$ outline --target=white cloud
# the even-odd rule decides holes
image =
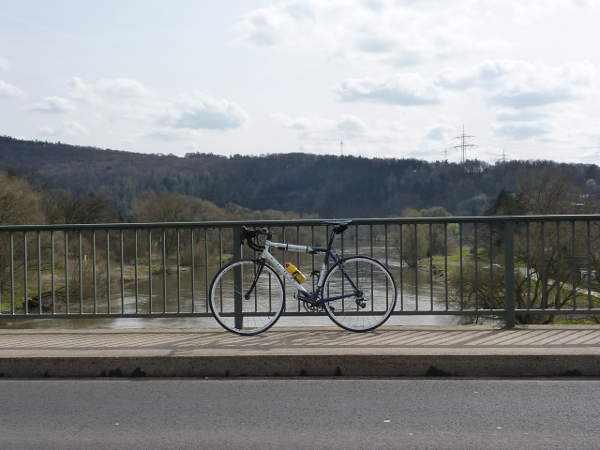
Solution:
[[[525,1],[521,0],[509,0],[507,5],[511,10],[516,21],[523,24],[528,24],[548,13],[560,9],[565,10],[589,7],[597,7],[599,3],[595,0],[529,0]]]
[[[401,139],[405,142],[415,140],[414,130],[410,130],[410,125],[398,121],[376,120],[374,124],[369,124],[359,117],[349,114],[341,115],[339,119],[333,119],[320,116],[306,116],[294,118],[282,113],[270,114],[272,118],[285,128],[291,130],[298,141],[298,151],[322,154],[338,153],[341,149],[339,141],[344,141],[344,154],[350,154],[373,157],[396,156],[398,148],[397,144]]]
[[[95,90],[100,93],[118,98],[136,98],[147,97],[151,95],[152,91],[143,84],[140,81],[126,78],[118,78],[116,79],[103,79],[94,85]]]
[[[346,79],[334,86],[333,91],[341,100],[350,102],[355,101],[360,101],[404,105],[425,105],[441,103],[441,93],[431,80],[424,79],[421,75],[414,73],[401,73],[388,80],[382,81],[377,81],[371,78],[357,79]]]
[[[448,141],[456,135],[456,129],[453,125],[445,123],[437,123],[437,124],[430,126],[425,129],[425,138],[429,140],[443,142]]]
[[[548,137],[553,130],[553,125],[546,120],[537,120],[535,121],[512,121],[497,123],[492,123],[490,126],[491,131],[498,136],[519,140],[524,140],[532,138]]]
[[[597,142],[600,138],[600,125],[597,119],[584,111],[577,105],[559,105],[543,108],[531,108],[518,110],[512,109],[499,110],[490,126],[493,133],[498,136],[519,140],[535,139],[542,142],[550,142],[563,144],[567,146],[572,146],[576,139],[586,142]]]
[[[94,84],[85,83],[81,78],[72,77],[67,84],[67,91],[71,98],[92,104],[96,104],[105,101],[128,101],[132,99],[140,99],[152,96],[152,91],[139,81],[127,78],[107,79],[103,79]]]
[[[333,91],[341,100],[350,102],[365,101],[388,104],[409,105],[428,105],[442,103],[444,95],[469,90],[477,90],[482,98],[490,104],[518,108],[533,107],[572,101],[600,93],[600,71],[588,62],[573,62],[558,66],[552,66],[539,62],[532,63],[525,61],[506,59],[487,60],[467,68],[447,67],[427,79],[416,73],[400,73],[389,79],[378,81],[371,78],[357,79],[345,79],[333,87]]]
[[[17,99],[25,97],[25,93],[20,89],[0,79],[0,98],[11,99]]]
[[[201,129],[228,130],[238,128],[244,126],[249,119],[249,115],[241,106],[234,102],[222,99],[216,99],[205,95],[196,94],[192,95],[179,95],[175,102],[169,105],[165,113],[160,115],[157,120],[157,124],[174,129],[182,129],[197,130]]]
[[[150,131],[143,133],[140,137],[162,141],[168,142],[172,141],[189,140],[197,139],[200,135],[197,130],[183,129],[178,129],[168,126],[162,126],[154,128]]]
[[[41,135],[54,136],[65,136],[79,137],[84,136],[89,134],[89,132],[84,126],[80,124],[76,121],[63,121],[58,127],[44,126],[40,127],[39,131]]]
[[[487,40],[477,34],[477,24],[482,21],[477,1],[455,2],[432,0],[418,2],[386,0],[377,1],[353,0],[334,0],[323,2],[308,0],[290,0],[248,12],[233,28],[236,35],[236,42],[258,47],[287,46],[322,51],[327,56],[364,63],[365,58],[399,66],[412,65],[436,58],[447,58],[452,55],[459,56],[469,52],[484,50],[504,44],[494,40]]]
[[[282,113],[277,113],[270,116],[286,128],[295,130],[298,138],[304,140],[333,141],[338,140],[338,138],[356,138],[365,136],[369,132],[369,128],[363,120],[353,115],[348,114],[344,115],[338,120],[317,116],[301,117],[294,119]]]
[[[30,110],[38,112],[51,113],[70,113],[75,111],[76,107],[67,99],[60,97],[53,96],[55,97],[47,97],[41,102],[36,103],[31,106]]]
[[[131,121],[155,127],[143,134],[144,137],[152,137],[162,140],[189,139],[188,133],[184,130],[229,130],[243,127],[249,120],[249,114],[238,104],[232,101],[215,98],[208,94],[194,92],[190,94],[181,94],[173,98],[159,95],[139,81],[125,78],[104,79],[94,84],[87,83],[75,76],[67,83],[67,90],[71,98],[81,102],[94,110],[97,119],[114,122]]]

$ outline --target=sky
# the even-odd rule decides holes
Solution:
[[[183,155],[197,152],[224,155],[253,155],[298,152],[385,158],[461,161],[462,157],[486,161],[547,159],[567,162],[600,163],[600,0],[64,0],[2,0],[0,11],[0,135],[19,138],[146,153]],[[467,148],[461,152],[463,126]]]

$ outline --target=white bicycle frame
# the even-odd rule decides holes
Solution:
[[[261,257],[280,273],[284,276],[284,278],[288,281],[309,300],[319,303],[354,296],[354,293],[321,300],[317,299],[323,286],[325,277],[327,273],[327,264],[330,255],[340,268],[345,277],[349,281],[356,292],[360,292],[358,288],[349,276],[340,261],[329,248],[324,248],[278,243],[267,240],[264,245],[265,247],[261,253]],[[299,283],[269,251],[270,246],[285,251],[305,253],[325,253],[316,288],[314,293],[310,293],[303,285]]]

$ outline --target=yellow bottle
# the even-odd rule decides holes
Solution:
[[[296,266],[286,261],[285,265],[286,269],[300,284],[304,283],[307,279],[299,270]]]

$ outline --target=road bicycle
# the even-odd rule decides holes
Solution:
[[[325,311],[333,322],[344,329],[357,332],[370,331],[382,325],[394,311],[397,296],[396,285],[393,277],[387,268],[377,260],[363,256],[353,256],[342,259],[332,247],[335,237],[345,231],[351,221],[328,221],[322,223],[332,227],[326,248],[271,242],[273,232],[267,229],[251,230],[242,227],[241,236],[252,250],[258,253],[258,258],[235,261],[223,267],[213,279],[209,293],[210,308],[217,322],[231,332],[243,335],[254,335],[265,331],[275,324],[285,308],[286,293],[281,276],[297,290],[294,298],[302,302],[307,311],[317,313]],[[312,273],[318,280],[313,292],[309,292],[302,283],[304,277],[290,272],[269,252],[271,248],[292,252],[303,252],[311,254],[324,254],[321,270]],[[259,236],[267,236],[263,245],[259,241]]]

